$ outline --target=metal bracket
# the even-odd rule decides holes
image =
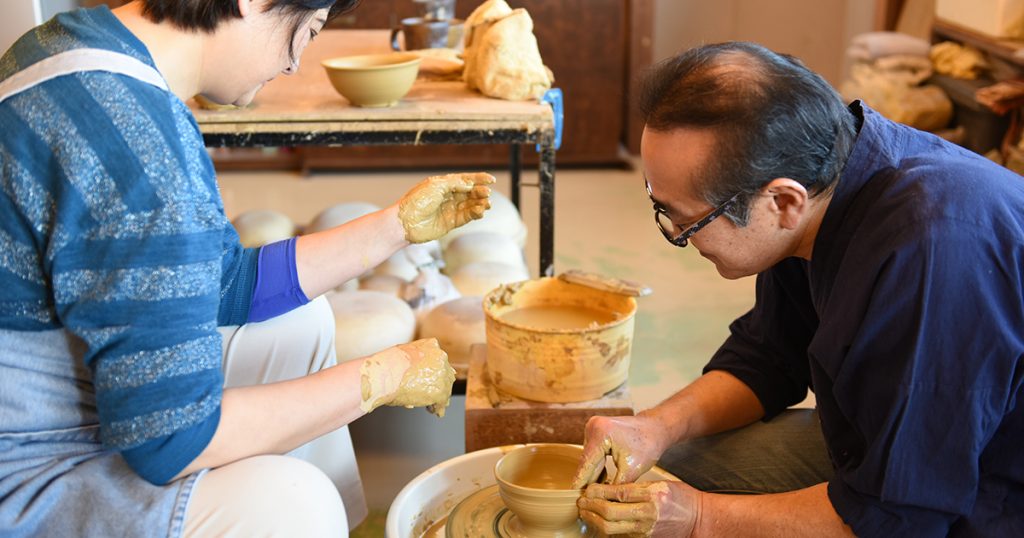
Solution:
[[[540,100],[542,104],[547,103],[553,108],[554,122],[554,150],[559,150],[562,144],[562,140],[564,119],[564,97],[561,88],[552,88],[544,93]],[[540,144],[537,144],[536,151],[541,152]]]

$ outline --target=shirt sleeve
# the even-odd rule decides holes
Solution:
[[[921,234],[885,254],[884,245],[872,286],[855,338],[837,366],[837,378],[832,388],[836,409],[847,421],[844,445],[830,446],[837,469],[827,491],[836,511],[858,536],[945,536],[956,518],[971,514],[983,471],[979,463],[981,454],[1012,404],[1014,367],[1021,350],[1020,328],[1024,326],[1020,288],[1021,246],[1000,245],[991,232],[968,223],[951,222],[932,233]]]
[[[275,317],[310,302],[299,284],[296,263],[296,238],[289,239],[266,245],[260,249],[255,289],[249,314],[248,321],[257,322]]]
[[[807,347],[817,326],[817,318],[813,311],[805,268],[802,261],[789,258],[757,277],[755,306],[730,325],[730,335],[703,371],[719,370],[728,372],[748,386],[756,395],[765,409],[765,420],[769,420],[786,408],[801,401],[806,397],[810,377],[807,355]]]
[[[243,248],[236,230],[225,217],[223,230],[221,288],[217,322],[219,326],[241,325],[249,321],[255,287],[257,278],[260,248]]]

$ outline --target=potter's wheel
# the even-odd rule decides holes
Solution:
[[[464,454],[443,462],[425,471],[407,484],[394,500],[388,513],[385,532],[386,538],[445,538],[446,517],[464,500],[495,485],[494,466],[504,453],[523,445],[511,445],[481,450]],[[656,467],[642,476],[640,480],[679,480],[671,474]],[[483,536],[498,536],[492,534]]]
[[[445,535],[449,538],[537,538],[536,531],[530,536],[522,529],[514,514],[506,507],[500,496],[497,484],[482,489],[466,498],[455,507],[449,515],[445,523]],[[549,535],[553,538],[589,538],[596,535],[580,522],[578,532],[565,532]]]

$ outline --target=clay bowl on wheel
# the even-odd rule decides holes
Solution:
[[[327,59],[322,62],[332,86],[353,105],[364,107],[387,107],[395,104],[408,93],[415,81],[421,61],[420,57],[413,53],[390,53],[342,57]]]
[[[578,446],[557,444],[534,444],[515,449],[507,453],[495,464],[495,476],[501,498],[505,504],[515,515],[510,524],[510,529],[519,536],[565,538],[585,536],[587,531],[579,518],[577,502],[583,490],[570,489],[573,476],[582,457],[582,448]]]

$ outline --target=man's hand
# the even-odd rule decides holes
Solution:
[[[443,417],[449,402],[456,372],[448,362],[447,354],[440,348],[435,338],[420,340],[386,349],[365,359],[360,369],[362,391],[361,408],[368,413],[380,405],[401,406],[409,408],[423,406],[439,417]]]
[[[701,516],[701,492],[680,481],[659,481],[616,485],[591,484],[577,503],[580,510],[580,516],[588,525],[606,535],[625,534],[632,536],[684,538],[690,537]]]
[[[653,467],[664,450],[663,427],[654,419],[642,414],[630,417],[614,417],[596,416],[589,419],[586,426],[583,456],[573,481],[573,489],[580,489],[598,480],[604,468],[606,455],[611,455],[617,471],[609,480],[611,484],[621,484],[633,482]]]
[[[451,174],[429,177],[410,190],[399,202],[398,216],[406,233],[406,239],[412,243],[421,243],[440,238],[453,229],[463,225],[472,220],[479,219],[490,206],[489,197],[490,189],[487,185],[494,183],[496,178],[487,173],[468,173],[466,174]]]

